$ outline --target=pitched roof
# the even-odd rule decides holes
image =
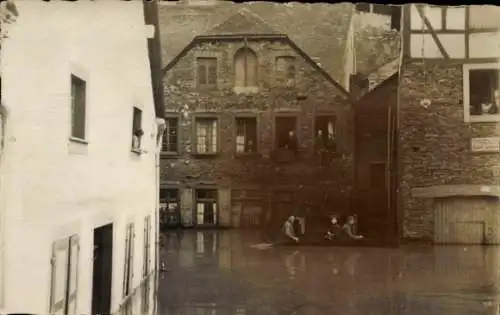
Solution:
[[[162,45],[162,59],[165,66],[177,55],[198,35],[206,35],[210,32],[229,32],[228,26],[232,23],[239,25],[233,31],[243,32],[246,26],[245,33],[285,34],[303,51],[313,58],[317,58],[323,69],[333,78],[340,83],[344,80],[344,61],[348,31],[352,16],[354,11],[352,3],[337,3],[333,4],[323,3],[301,3],[247,2],[238,4],[228,1],[220,1],[213,5],[198,6],[182,4],[178,2],[159,2],[160,33]],[[243,23],[236,20],[243,18]],[[248,11],[241,11],[244,7]],[[254,25],[250,27],[252,20]]]

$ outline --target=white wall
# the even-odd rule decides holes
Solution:
[[[136,221],[135,271],[134,284],[138,285],[141,279],[144,217],[150,213],[153,224],[157,194],[155,184],[155,122],[145,27],[141,1],[79,1],[75,2],[53,1],[21,1],[17,3],[20,16],[9,32],[9,38],[2,43],[2,101],[9,111],[6,134],[3,184],[0,189],[0,197],[6,210],[5,313],[16,312],[46,314],[49,308],[50,266],[51,245],[54,240],[77,233],[81,236],[77,314],[89,314],[91,305],[93,228],[114,221],[113,282],[112,311],[116,310],[121,299],[126,222]],[[88,145],[70,142],[70,73],[87,80],[87,125]],[[143,147],[147,152],[140,157],[130,151],[131,142],[133,105],[141,107],[143,112]],[[152,230],[151,245],[155,245]],[[152,246],[150,256],[154,254]]]

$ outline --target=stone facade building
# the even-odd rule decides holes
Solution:
[[[500,177],[499,132],[499,74],[500,64],[498,7],[490,6],[451,7],[441,6],[407,5],[404,12],[403,50],[404,56],[399,85],[399,186],[401,215],[404,219],[402,236],[407,238],[426,239],[439,243],[449,243],[496,244],[500,243],[499,181]]]
[[[230,2],[213,2],[209,4],[174,2],[161,3],[159,12],[165,67],[164,87],[168,128],[164,140],[160,201],[165,207],[170,223],[188,226],[252,227],[279,222],[288,214],[312,211],[319,213],[349,213],[353,182],[354,115],[350,94],[358,82],[352,78],[358,67],[367,73],[397,56],[399,39],[390,28],[390,18],[374,19],[374,23],[360,24],[353,4],[283,4],[259,2],[236,5]],[[390,38],[379,59],[371,58],[380,36]],[[371,63],[361,63],[366,57],[370,57]],[[365,54],[357,55],[357,49]]]

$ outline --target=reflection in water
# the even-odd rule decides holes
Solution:
[[[160,285],[160,314],[214,314],[218,315],[251,314],[358,315],[420,315],[424,314],[455,315],[498,315],[499,293],[499,267],[500,247],[451,247],[384,249],[367,248],[275,247],[260,251],[251,245],[261,243],[259,235],[235,231],[186,231],[168,235],[164,254],[167,258],[169,272],[165,274]]]

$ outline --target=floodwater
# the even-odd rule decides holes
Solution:
[[[161,315],[286,315],[290,314],[311,315],[321,314],[336,315],[498,315],[500,299],[500,247],[460,246],[434,247],[413,246],[396,249],[377,248],[293,247],[255,247],[262,241],[258,234],[240,231],[201,231],[187,230],[182,232],[169,232],[162,256],[167,262],[167,271],[160,275],[159,310]]]

